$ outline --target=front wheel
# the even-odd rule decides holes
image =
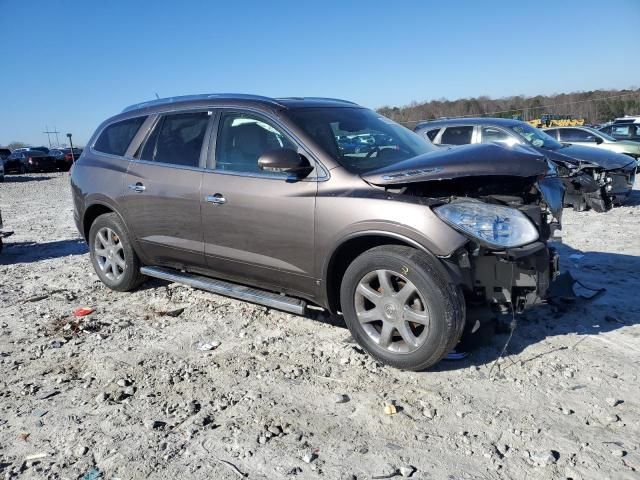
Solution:
[[[357,257],[346,270],[341,287],[341,307],[346,322],[355,340],[373,356],[386,364],[405,370],[423,370],[439,362],[459,340],[464,326],[465,316],[464,299],[459,289],[450,283],[431,257],[413,248],[394,245],[374,247]]]
[[[89,236],[90,257],[95,270],[101,281],[108,287],[117,291],[129,291],[135,289],[143,282],[145,277],[140,272],[141,262],[132,247],[128,233],[120,217],[114,213],[108,213],[98,217],[91,226]]]

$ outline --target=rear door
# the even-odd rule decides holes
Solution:
[[[209,170],[204,173],[201,201],[206,259],[210,269],[219,275],[236,281],[287,292],[307,294],[315,290],[314,269],[314,222],[317,187],[317,168],[306,178],[298,179],[287,173],[263,171],[258,167],[257,160],[266,151],[282,148],[291,148],[306,156],[313,163],[312,159],[284,128],[263,114],[239,110],[222,111],[216,129],[215,146]]]
[[[213,117],[210,111],[196,110],[159,115],[147,136],[140,146],[125,175],[125,190],[123,203],[127,218],[127,224],[141,245],[145,263],[156,265],[167,265],[175,268],[200,267],[205,266],[200,204],[201,184],[206,155],[205,140],[209,134]]]

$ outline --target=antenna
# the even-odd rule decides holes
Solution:
[[[53,134],[57,135],[56,136],[56,143],[57,141],[59,146],[58,134],[61,133],[55,129],[57,128],[54,127],[54,130],[49,130],[48,126],[45,126],[45,130],[43,133],[47,134],[49,146],[50,148],[52,147],[51,143],[51,139],[50,135]]]
[[[157,92],[155,92],[156,99],[160,99],[160,98]]]

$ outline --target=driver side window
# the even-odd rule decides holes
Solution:
[[[258,160],[261,155],[269,151],[286,148],[297,151],[298,147],[280,131],[264,120],[256,116],[240,113],[223,113],[220,121],[216,146],[215,169],[228,172],[258,174],[272,176],[283,176],[283,173],[261,170],[258,165]]]
[[[513,137],[506,132],[501,129],[494,127],[484,126],[481,130],[481,143],[498,143],[511,145],[517,142]]]
[[[566,128],[564,129],[560,129],[560,137],[561,141],[568,142],[595,142],[595,135],[585,131],[577,129]]]

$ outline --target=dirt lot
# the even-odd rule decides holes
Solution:
[[[303,318],[172,284],[151,280],[133,294],[109,292],[93,272],[85,246],[74,229],[67,174],[8,176],[0,188],[0,205],[6,226],[15,230],[0,258],[0,471],[6,478],[135,479],[153,478],[272,479],[290,478],[367,479],[409,476],[422,479],[457,479],[640,478],[640,303],[640,191],[626,205],[606,214],[566,212],[562,266],[586,284],[608,289],[595,300],[558,306],[544,305],[521,316],[504,358],[494,364],[508,337],[505,332],[486,338],[467,360],[443,363],[424,373],[403,372],[377,364],[353,343],[341,320],[320,313]],[[77,319],[71,314],[79,305],[96,308],[92,315]],[[396,415],[384,415],[385,402],[397,405]]]

